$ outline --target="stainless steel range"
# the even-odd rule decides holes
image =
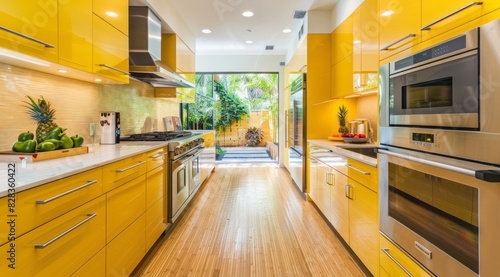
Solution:
[[[423,51],[380,67],[380,144],[379,157],[380,228],[381,232],[433,275],[442,277],[467,276],[498,276],[497,252],[500,247],[498,236],[500,232],[500,119],[500,84],[497,77],[500,66],[500,21],[497,20]],[[387,255],[391,255],[388,249],[382,249]]]
[[[167,181],[168,201],[168,212],[169,222],[173,224],[193,197],[199,188],[200,182],[200,154],[203,148],[204,141],[200,134],[183,131],[169,131],[167,132],[152,132],[132,135],[128,137],[122,137],[121,140],[128,141],[168,141]]]

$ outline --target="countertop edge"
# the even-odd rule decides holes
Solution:
[[[357,144],[348,144],[344,142],[340,141],[331,141],[327,139],[308,139],[307,142],[322,147],[326,148],[338,154],[358,161],[374,167],[378,167],[378,160],[367,156],[343,149],[340,145],[352,148],[371,147],[378,147],[378,145],[373,143]]]

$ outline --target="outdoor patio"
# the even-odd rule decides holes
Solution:
[[[217,163],[256,163],[273,162],[277,162],[277,160],[273,160],[268,149],[265,147],[222,147],[222,149],[227,151],[223,157],[222,160],[218,160]]]

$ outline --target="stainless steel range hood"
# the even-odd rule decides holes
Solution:
[[[172,87],[195,88],[193,84],[175,72],[166,65],[161,62],[161,21],[148,7],[142,6],[130,6],[129,11],[129,61],[130,59],[129,70],[132,78],[151,84],[154,87]]]

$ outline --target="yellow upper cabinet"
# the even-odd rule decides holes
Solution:
[[[60,0],[59,9],[59,64],[88,72],[92,72],[92,4],[89,0],[80,0],[64,1]]]
[[[5,48],[9,50],[25,54],[51,62],[58,62],[58,4],[57,0],[38,1],[34,0],[27,0],[25,1],[4,1],[0,7],[0,48]]]
[[[94,14],[92,23],[93,27],[93,73],[118,81],[125,83],[129,83],[129,77],[128,73],[129,69],[129,60],[128,45],[129,41],[127,36]]]
[[[128,24],[129,20],[128,15],[128,0],[115,0],[111,1],[101,0],[92,0],[93,12],[98,16],[116,28],[120,31],[127,36],[129,31]],[[70,0],[59,0],[64,2],[68,2]]]
[[[330,49],[330,34],[307,34],[307,91],[307,99],[313,104],[329,100],[330,98],[329,91],[330,93],[330,65],[329,61]]]
[[[421,0],[408,0],[404,1],[396,0],[380,0],[379,18],[380,34],[380,59],[384,59],[411,47],[417,44],[421,41]]]
[[[336,64],[331,67],[331,91],[330,96],[332,99],[345,97],[353,94],[353,55],[350,55]]]
[[[421,26],[422,34],[422,40],[425,40],[452,29],[481,16],[483,2],[476,2],[469,0],[440,1],[422,0],[422,28]],[[497,0],[493,2],[498,2]]]
[[[331,34],[331,63],[332,65],[336,64],[347,57],[353,55],[353,15],[351,15],[338,26]]]

